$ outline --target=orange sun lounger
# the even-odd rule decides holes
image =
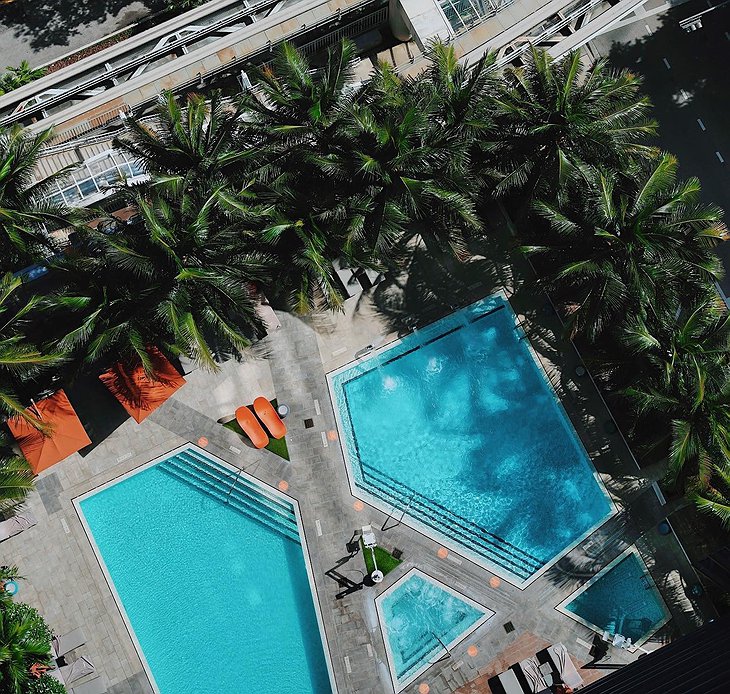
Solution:
[[[254,414],[247,406],[240,406],[235,413],[236,421],[244,432],[249,438],[255,447],[259,449],[266,447],[269,442],[269,438]]]
[[[254,401],[253,406],[256,414],[266,427],[273,438],[280,439],[286,435],[287,429],[280,417],[269,401],[264,397],[257,397]]]

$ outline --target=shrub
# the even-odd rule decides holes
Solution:
[[[10,621],[21,622],[26,621],[31,622],[32,627],[28,634],[34,640],[40,641],[48,644],[49,650],[53,632],[36,609],[31,606],[24,603],[20,603],[12,602],[5,608],[7,617]]]
[[[63,684],[54,678],[46,674],[45,674],[39,679],[30,681],[27,686],[26,690],[26,694],[66,694],[67,690]]]

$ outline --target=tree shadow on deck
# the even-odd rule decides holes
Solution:
[[[84,33],[89,24],[104,22],[125,13],[122,23],[126,24],[131,23],[148,14],[164,7],[164,0],[138,0],[134,3],[127,0],[89,0],[82,2],[75,0],[17,0],[9,4],[0,6],[0,27],[4,26],[12,29],[16,37],[27,39],[32,49],[37,50],[54,46],[67,46],[70,38]]]

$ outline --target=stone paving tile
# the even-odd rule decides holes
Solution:
[[[36,484],[36,488],[46,511],[49,515],[61,510],[62,506],[59,497],[62,487],[57,475],[54,473],[50,473],[39,479]]]

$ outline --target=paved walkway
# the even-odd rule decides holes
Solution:
[[[675,539],[657,534],[656,522],[666,515],[651,487],[652,475],[638,469],[617,434],[605,434],[609,416],[589,379],[573,377],[578,360],[572,346],[558,338],[555,314],[545,310],[545,299],[530,292],[520,279],[529,271],[515,258],[516,278],[507,270],[500,249],[485,245],[468,266],[439,271],[430,260],[428,272],[418,266],[427,258],[417,259],[399,285],[381,286],[369,297],[350,300],[345,315],[308,321],[281,314],[282,328],[261,344],[269,359],[226,363],[216,376],[198,370],[187,375],[188,384],[140,426],[129,419],[86,457],[73,456],[42,474],[29,504],[40,521],[37,526],[2,544],[3,561],[17,563],[27,580],[22,582],[19,598],[38,606],[57,633],[82,625],[88,637],[83,653],[92,659],[113,694],[138,694],[151,691],[144,672],[72,503],[73,498],[185,442],[207,438],[209,451],[274,486],[286,480],[290,495],[298,500],[337,685],[340,694],[381,694],[392,691],[384,645],[373,602],[376,595],[414,566],[495,611],[496,615],[405,690],[414,693],[425,682],[433,694],[453,692],[475,679],[480,692],[484,679],[518,653],[512,646],[534,637],[534,644],[563,641],[578,663],[587,663],[593,632],[555,610],[555,606],[631,544],[636,543],[671,608],[673,620],[646,645],[652,649],[671,636],[692,629],[713,611],[706,602],[690,602],[683,588],[697,580]],[[621,512],[523,591],[504,581],[490,588],[492,573],[453,553],[439,559],[439,544],[402,524],[377,534],[384,547],[404,549],[404,562],[377,588],[369,586],[342,596],[344,586],[361,582],[365,571],[361,553],[350,557],[345,547],[354,530],[369,522],[379,529],[386,519],[384,513],[357,501],[350,493],[324,372],[352,359],[357,350],[369,344],[379,344],[403,329],[408,315],[427,315],[429,319],[498,289],[505,289],[597,468]],[[217,421],[260,392],[290,405],[288,445],[290,464],[266,451],[255,451]],[[635,657],[623,651],[611,655],[610,662],[617,665]],[[506,233],[503,219],[492,218],[493,229]]]

